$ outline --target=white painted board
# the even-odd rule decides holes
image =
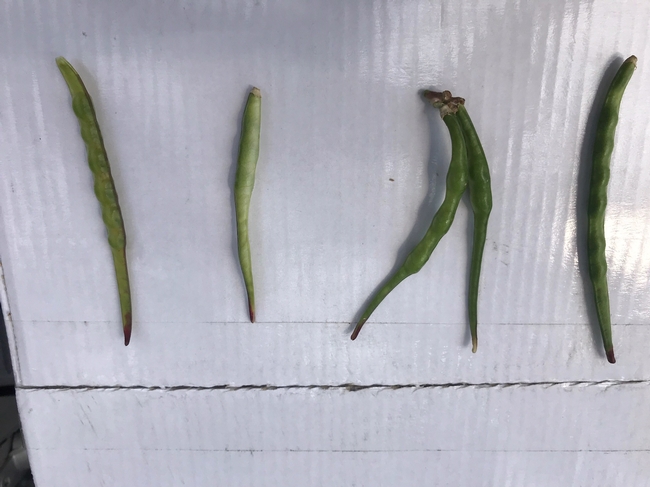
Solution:
[[[84,485],[232,485],[236,486],[427,485],[486,487],[497,485],[646,485],[650,476],[650,455],[647,445],[649,387],[647,383],[617,385],[476,387],[368,388],[363,390],[294,388],[264,391],[248,388],[233,390],[162,390],[128,389],[22,390],[18,401],[26,419],[32,458],[48,472],[36,478],[51,486]]]
[[[444,485],[559,485],[646,485],[650,438],[641,413],[649,378],[650,288],[650,152],[649,67],[650,3],[626,2],[473,0],[469,1],[189,1],[173,3],[150,1],[3,2],[0,17],[0,253],[4,278],[2,297],[28,446],[39,487],[70,485],[169,485],[279,485],[388,485],[430,485],[431,472],[461,464],[465,473]],[[422,88],[448,89],[465,99],[490,161],[494,200],[481,279],[479,351],[473,355],[468,344],[466,304],[470,218],[467,202],[461,204],[454,224],[422,271],[403,282],[380,306],[355,342],[349,340],[350,327],[370,294],[424,233],[442,196],[451,147],[443,122],[418,94]],[[611,367],[603,357],[584,265],[584,208],[590,146],[603,80],[631,53],[640,63],[624,96],[613,159],[606,224],[612,318],[618,363]],[[134,310],[132,345],[123,348],[112,262],[69,94],[53,60],[62,54],[79,70],[95,102],[125,220]],[[245,295],[235,252],[232,187],[241,113],[247,92],[253,84],[263,91],[261,152],[250,218],[258,323],[248,324]],[[305,431],[307,440],[329,434],[341,441],[313,442],[319,454],[293,452],[290,420],[268,404],[292,400],[304,418],[317,418],[334,395],[328,420]],[[398,407],[413,411],[379,444],[362,441],[363,427],[345,421],[346,407],[375,408],[379,432],[391,422],[386,413]],[[512,423],[477,451],[470,430],[480,427],[487,400],[507,411]],[[234,393],[268,421],[222,430],[213,413],[222,412],[221,422],[247,413],[242,405],[226,402]],[[153,452],[143,436],[125,446],[117,440],[137,428],[184,439]],[[612,422],[578,413],[605,393]],[[224,443],[191,446],[206,424]],[[613,445],[608,438],[625,420],[640,426]],[[225,452],[225,447],[241,436],[255,455]],[[553,412],[556,390],[572,392],[561,413]],[[421,407],[418,396],[445,390],[446,406],[438,409],[435,394]],[[77,419],[89,402],[102,413],[90,423]],[[271,449],[262,439],[273,422],[282,434]],[[506,386],[527,392],[485,396],[482,389]],[[547,428],[553,440],[536,447],[533,428]],[[189,412],[185,430],[170,422],[176,408]],[[577,417],[570,433],[557,426],[558,413]],[[349,386],[378,386],[379,394],[351,393]],[[57,431],[44,426],[50,416],[66,427]],[[405,447],[414,434],[422,441],[415,450]],[[129,410],[117,428],[114,413]]]

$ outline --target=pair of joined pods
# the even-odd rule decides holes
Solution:
[[[408,276],[418,272],[428,260],[438,243],[450,228],[462,195],[469,185],[471,207],[474,213],[474,234],[470,269],[469,300],[468,305],[473,353],[477,348],[477,305],[481,264],[489,216],[492,206],[489,169],[483,149],[472,122],[464,106],[464,98],[452,97],[449,91],[439,93],[426,90],[423,94],[439,110],[452,138],[452,156],[447,177],[445,198],[423,239],[419,242],[403,264],[375,294],[362,314],[351,337],[353,341],[372,313],[388,294]],[[605,251],[606,245],[604,227],[610,166],[620,105],[624,91],[636,67],[637,58],[631,55],[620,67],[609,88],[597,125],[587,213],[588,217],[587,239],[589,272],[592,283],[598,319],[607,358],[610,363],[615,363],[612,337]],[[79,121],[81,134],[86,146],[89,166],[93,175],[95,193],[100,205],[113,257],[122,317],[125,345],[129,344],[132,327],[132,315],[130,289],[126,257],[126,237],[120,207],[107,156],[91,98],[76,70],[61,56],[56,61],[71,94],[73,110]],[[261,112],[261,95],[259,89],[252,88],[244,112],[235,185],[235,202],[239,258],[248,298],[250,321],[255,321],[255,307],[251,257],[248,236],[248,215],[259,151]]]
[[[129,344],[132,330],[132,310],[130,288],[126,256],[126,235],[122,216],[108,158],[92,101],[78,73],[64,57],[56,57],[56,63],[70,91],[73,110],[78,119],[82,138],[86,146],[88,163],[93,176],[95,194],[100,204],[103,220],[107,231],[109,245],[112,251],[121,311],[125,346]],[[259,88],[253,88],[249,95],[244,112],[234,192],[237,228],[238,253],[248,298],[251,323],[255,321],[254,293],[250,247],[248,236],[248,216],[259,151],[259,145],[261,114],[261,94]]]
[[[387,281],[375,294],[362,314],[351,336],[352,341],[356,339],[361,329],[370,316],[387,295],[403,280],[421,270],[444,235],[448,232],[465,189],[469,188],[470,203],[474,214],[474,228],[472,254],[471,258],[468,308],[473,352],[477,352],[478,340],[477,330],[478,320],[478,296],[481,265],[486,238],[488,221],[492,206],[491,180],[487,160],[480,140],[465,106],[463,98],[453,97],[448,90],[441,93],[425,90],[422,95],[435,107],[440,109],[441,116],[449,131],[452,143],[452,154],[447,176],[445,197],[439,209],[434,216],[426,234],[407,257],[403,265],[392,274]]]

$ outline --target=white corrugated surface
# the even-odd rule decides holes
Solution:
[[[542,1],[267,2],[6,2],[0,12],[0,248],[6,286],[2,291],[27,438],[38,487],[103,485],[397,485],[645,485],[650,475],[650,430],[643,424],[650,377],[650,248],[650,157],[649,26],[650,4],[638,2]],[[453,227],[423,270],[400,285],[378,309],[355,342],[349,341],[350,326],[371,292],[422,235],[442,197],[450,149],[445,126],[417,94],[421,88],[449,89],[465,98],[491,163],[494,204],[483,267],[478,354],[470,354],[466,327],[468,207],[462,204]],[[584,250],[585,159],[594,133],[592,107],[603,78],[620,56],[638,55],[640,64],[625,94],[612,167],[607,222],[609,277],[617,365],[606,364],[578,258]],[[125,217],[134,307],[133,344],[123,348],[112,262],[67,89],[53,60],[62,54],[78,68],[94,98]],[[241,113],[249,86],[260,86],[263,97],[262,146],[250,219],[259,324],[250,325],[235,253],[231,189]],[[359,425],[345,418],[351,408],[372,409],[375,421]],[[371,392],[308,388],[348,384],[381,386]],[[468,387],[416,389],[415,384],[460,384]],[[222,443],[198,444],[207,430]],[[127,445],[117,440],[140,431]],[[269,392],[265,386],[297,386]],[[214,387],[254,386],[234,391]],[[181,410],[188,422],[173,422]]]
[[[376,388],[358,391],[289,389],[269,391],[247,390],[174,391],[110,390],[25,391],[19,401],[26,420],[32,460],[49,466],[49,485],[149,485],[164,486],[191,485],[275,486],[334,485],[461,485],[469,487],[503,485],[648,485],[647,433],[650,423],[647,408],[650,391],[645,385],[570,387],[548,386],[465,388],[450,387],[395,390]],[[152,426],[152,417],[164,424]],[[128,429],[119,425],[128,420]]]

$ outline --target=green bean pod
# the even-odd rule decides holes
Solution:
[[[86,146],[88,163],[94,179],[94,192],[100,204],[103,219],[107,232],[113,258],[120,303],[125,346],[129,344],[132,330],[132,313],[130,289],[126,256],[126,236],[117,194],[111,172],[109,162],[91,98],[85,87],[79,74],[64,57],[56,57],[56,63],[69,89],[72,99],[73,110],[78,119],[82,138]]]
[[[469,179],[468,184],[470,200],[474,216],[474,225],[473,242],[470,269],[468,300],[468,308],[472,341],[472,352],[476,353],[478,344],[477,328],[478,322],[478,295],[482,258],[486,240],[488,221],[492,206],[491,179],[487,160],[480,140],[469,115],[464,105],[460,104],[458,108],[457,116],[465,138],[468,156],[468,171]]]
[[[620,105],[625,89],[636,67],[637,60],[636,56],[630,56],[621,66],[615,76],[606,95],[605,101],[598,120],[592,159],[593,161],[588,204],[588,229],[587,236],[589,271],[594,293],[596,308],[602,337],[607,359],[610,363],[615,363],[615,359],[612,336],[609,297],[607,279],[606,244],[604,224],[607,201],[607,187],[610,177],[610,161],[614,146],[616,128],[618,121]]]
[[[255,180],[255,174],[259,153],[260,128],[261,124],[261,94],[259,88],[253,88],[248,96],[247,102],[244,111],[234,191],[237,231],[238,254],[248,298],[250,322],[255,322],[255,307],[253,277],[248,227],[249,208]]]
[[[443,116],[443,120],[448,128],[452,142],[452,154],[446,181],[446,193],[443,202],[434,217],[425,235],[407,257],[404,263],[375,294],[365,309],[352,334],[350,339],[355,340],[364,324],[383,300],[400,283],[409,276],[419,272],[426,263],[439,242],[448,231],[452,223],[460,201],[467,185],[467,152],[461,127],[455,114],[451,111],[440,111]]]

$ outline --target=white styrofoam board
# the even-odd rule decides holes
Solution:
[[[181,325],[176,323],[151,323],[140,327],[140,339],[127,347],[119,346],[119,328],[113,323],[24,323],[16,330],[18,347],[22,352],[20,364],[20,385],[25,386],[160,386],[269,385],[414,384],[546,382],[620,380],[645,380],[650,378],[646,347],[640,345],[650,341],[650,327],[638,325],[618,326],[614,331],[620,360],[614,367],[599,352],[601,345],[588,325],[532,324],[481,325],[481,349],[472,355],[465,324],[369,324],[365,334],[353,342],[349,340],[349,325],[338,323],[269,323],[259,324],[197,323],[189,325],[184,340],[171,340]],[[51,360],[51,354],[43,356],[41,351],[45,343],[66,360]]]
[[[351,392],[343,388],[325,390],[305,388],[265,391],[259,389],[154,391],[148,390],[21,390],[17,399],[27,421],[25,431],[30,441],[31,460],[38,472],[46,472],[35,479],[53,487],[75,485],[116,485],[152,485],[152,472],[159,487],[183,485],[283,486],[380,485],[546,486],[569,485],[646,485],[650,474],[650,453],[647,448],[649,387],[629,384],[609,386],[439,387],[397,390],[374,388]]]
[[[155,484],[161,486],[223,484],[235,487],[275,486],[279,483],[288,487],[345,485],[356,486],[434,485],[444,487],[466,486],[475,487],[533,485],[543,487],[562,485],[588,486],[647,485],[647,464],[650,456],[648,452],[543,451],[539,452],[485,451],[460,451],[320,452],[252,451],[177,451],[173,453],[156,450],[120,450],[116,451],[78,450],[72,456],[62,451],[39,451],[32,455],[44,470],[55,472],[48,486],[90,485],[98,477],[113,485],[151,485],[150,468],[163,473]],[[93,472],[80,470],[77,464],[92,465]],[[115,465],[130,465],[129,469],[117,469]]]
[[[362,485],[373,471],[389,485],[400,465],[413,486],[426,484],[431,471],[446,473],[448,454],[473,472],[486,468],[498,485],[558,485],[558,479],[571,479],[572,485],[645,485],[647,453],[630,439],[621,452],[563,450],[560,445],[535,454],[517,452],[511,435],[503,452],[474,452],[472,438],[465,435],[457,452],[395,452],[399,461],[371,451],[359,467],[354,452],[323,452],[307,461],[287,450],[245,456],[223,452],[151,452],[136,442],[125,456],[142,462],[122,471],[123,454],[76,445],[80,454],[72,459],[65,449],[41,449],[42,441],[58,441],[30,415],[57,412],[57,401],[69,401],[68,413],[83,403],[72,386],[194,386],[388,384],[580,383],[578,406],[588,403],[600,380],[614,380],[612,407],[638,421],[639,409],[630,412],[637,395],[624,393],[626,380],[647,387],[649,359],[644,353],[650,321],[650,234],[649,151],[648,71],[650,3],[628,2],[539,1],[277,2],[4,2],[0,25],[0,253],[6,284],[1,294],[18,382],[35,400],[21,409],[39,486],[55,485],[65,466],[80,458],[91,471],[65,484],[78,486],[141,475],[141,485],[197,479],[196,467],[225,484],[262,485],[268,472],[317,485],[323,475],[343,475],[350,485]],[[448,88],[465,98],[491,163],[494,205],[483,268],[479,354],[470,354],[466,334],[468,209],[462,204],[455,223],[421,273],[408,279],[383,303],[354,344],[345,332],[372,291],[425,230],[443,191],[450,146],[442,122],[417,94],[426,87]],[[595,319],[578,261],[582,230],[576,208],[588,174],[579,167],[596,92],[616,57],[635,53],[641,62],[625,94],[613,162],[607,221],[609,277],[618,365],[606,364],[588,321]],[[135,319],[132,346],[121,347],[118,303],[108,248],[68,93],[53,61],[63,54],[78,68],[95,100],[126,222]],[[234,251],[231,184],[241,113],[248,86],[259,85],[263,94],[262,148],[251,214],[251,232],[259,325],[247,325],[245,298]],[[92,401],[128,404],[172,393],[117,389],[97,392]],[[185,408],[199,410],[186,435],[194,435],[213,418],[190,394]],[[161,434],[176,435],[161,408],[147,418]],[[515,395],[503,401],[515,419],[525,414],[525,398]],[[328,432],[354,436],[360,431],[332,420]],[[80,423],[65,434],[84,439],[94,426]],[[551,429],[555,415],[541,409],[534,418]],[[548,404],[547,388],[537,387],[533,403]],[[381,389],[387,403],[404,399],[399,391]],[[263,406],[269,392],[261,388],[248,399]],[[124,432],[115,428],[99,441],[107,446]],[[467,418],[478,411],[471,403],[456,402]],[[303,412],[315,417],[319,408],[303,400]],[[174,475],[164,479],[155,474],[166,464]],[[375,398],[356,395],[360,405],[370,406]],[[640,442],[649,448],[650,437],[639,427]],[[237,436],[257,433],[245,422]],[[607,435],[604,419],[591,427]],[[342,466],[354,464],[357,470],[346,474]],[[468,388],[480,399],[481,385]],[[505,469],[494,475],[493,461]],[[113,424],[112,413],[99,420]]]

